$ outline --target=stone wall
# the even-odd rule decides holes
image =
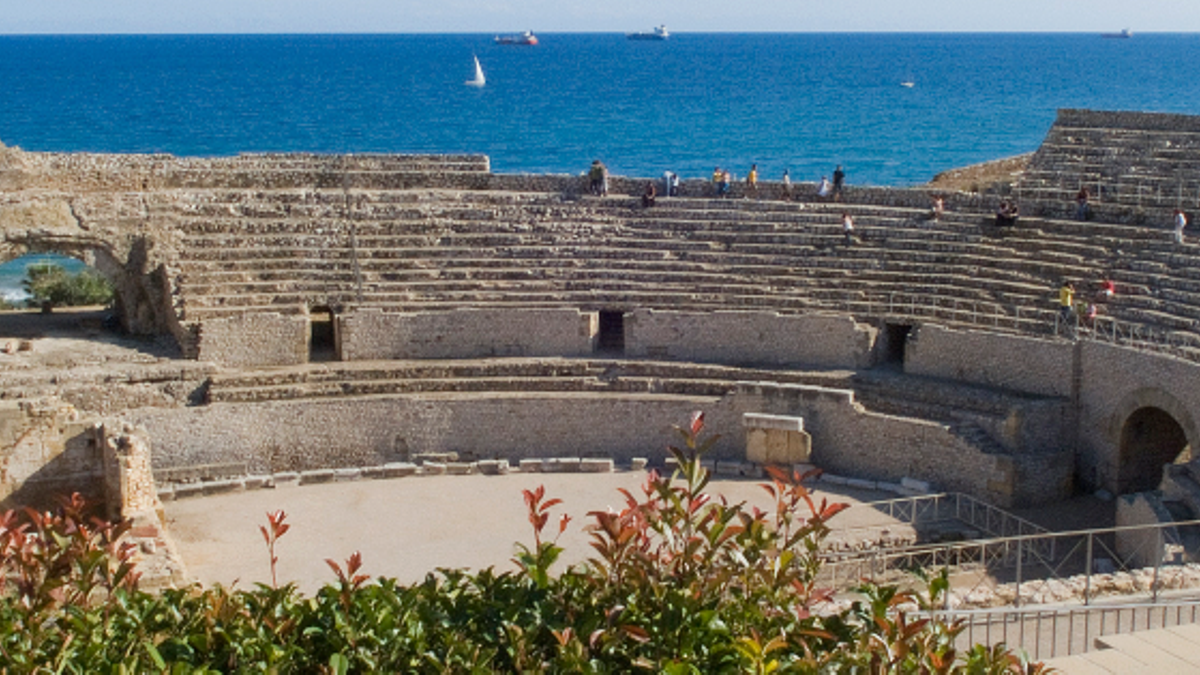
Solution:
[[[300,364],[308,361],[310,326],[306,315],[283,315],[276,313],[248,313],[226,318],[206,320],[201,326],[198,343],[198,359],[229,367],[276,366]]]
[[[0,507],[9,508],[21,505],[51,506],[56,496],[78,492],[94,500],[102,494],[103,474],[100,452],[94,443],[91,431],[94,422],[80,415],[72,406],[54,397],[16,401],[0,400]]]
[[[598,326],[596,314],[570,309],[466,309],[436,312],[393,313],[367,309],[337,316],[342,360],[483,358],[506,356],[586,356],[593,353]]]
[[[706,313],[638,309],[625,316],[625,354],[632,357],[719,363],[733,365],[801,365],[814,368],[861,368],[869,365],[877,329],[856,322],[849,316],[820,314],[786,315],[770,312],[721,311]]]
[[[712,455],[717,459],[744,459],[740,401],[724,398],[647,395],[589,395],[513,393],[277,402],[249,404],[214,404],[200,408],[137,411],[133,420],[148,429],[152,438],[154,470],[244,461],[250,474],[365,466],[408,460],[419,454],[453,452],[478,459],[505,458],[515,461],[526,458],[598,456],[626,462],[635,457],[647,457],[661,464],[667,444],[679,442],[671,425],[684,425],[694,409],[706,412],[709,431],[723,434]]]
[[[935,489],[966,492],[1002,506],[1039,504],[1064,498],[1071,493],[1073,461],[1070,451],[1032,455],[987,454],[958,436],[942,423],[868,412],[856,402],[853,391],[810,386],[767,383],[739,384],[738,396],[745,399],[742,405],[771,413],[802,416],[812,439],[812,463],[832,473],[895,482],[907,477],[933,482]]]
[[[1081,360],[1079,393],[1080,477],[1090,488],[1104,488],[1118,494],[1121,490],[1122,459],[1120,455],[1122,431],[1131,414],[1144,406],[1162,409],[1180,424],[1192,448],[1200,447],[1200,434],[1195,422],[1200,418],[1200,364],[1172,357],[1094,341],[1085,341],[1080,344]]]
[[[1071,389],[1074,346],[1066,341],[971,330],[954,329],[924,323],[917,328],[907,342],[903,370],[908,374],[948,379],[1046,396],[1069,397],[1072,393]]]

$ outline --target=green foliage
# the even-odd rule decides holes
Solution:
[[[928,578],[925,595],[868,585],[858,589],[861,599],[844,611],[818,611],[831,593],[816,586],[820,545],[842,504],[816,503],[801,482],[806,476],[774,470],[764,488],[775,503],[766,511],[713,498],[700,459],[716,439],[702,438],[703,418],[696,414],[671,453],[679,466],[670,478],[652,472],[639,491],[624,491],[621,510],[589,513],[593,558],[553,575],[561,549],[556,543],[569,521],[561,516],[553,540],[544,537],[558,499],[547,499],[543,488],[524,492],[534,545],[518,544],[513,572],[438,570],[411,587],[361,574],[363,558],[356,552],[343,562],[327,561],[336,579],[309,598],[275,580],[276,543],[288,530],[283,512],[271,512],[263,530],[273,581],[247,590],[191,587],[153,595],[138,590],[129,550],[118,542],[126,527],[87,519],[82,499],[67,501],[61,515],[8,512],[0,522],[0,673],[66,672],[473,673],[1036,673],[1042,667],[1017,658],[1001,645],[956,652],[954,642],[962,627],[928,618],[947,586],[946,574]]]
[[[73,275],[60,266],[49,263],[28,266],[26,273],[26,278],[22,283],[25,290],[31,296],[28,302],[30,306],[40,306],[47,303],[53,306],[107,305],[113,298],[113,289],[107,280],[95,271],[87,269]]]

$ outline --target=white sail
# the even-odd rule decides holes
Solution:
[[[474,79],[466,81],[465,84],[469,86],[482,87],[487,83],[477,55],[474,59],[475,74]]]

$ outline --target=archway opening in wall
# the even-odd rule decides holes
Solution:
[[[902,366],[904,362],[906,346],[913,327],[909,324],[889,323],[885,324],[882,364]]]
[[[1136,410],[1128,417],[1122,429],[1119,456],[1120,460],[1118,489],[1121,494],[1157,489],[1161,481],[1163,468],[1167,464],[1189,460],[1192,454],[1184,429],[1168,412],[1156,407],[1144,407]]]
[[[625,344],[624,321],[624,311],[600,310],[599,315],[599,333],[597,343],[597,351],[606,354],[624,354]]]
[[[309,312],[310,329],[309,352],[309,362],[317,362],[335,361],[338,359],[334,323],[334,311],[328,306],[314,306]]]
[[[123,333],[114,306],[119,300],[109,279],[85,260],[55,252],[30,252],[8,260],[0,261],[0,312],[4,312],[5,337],[30,338],[49,334],[78,333],[75,337],[98,336],[103,333]]]

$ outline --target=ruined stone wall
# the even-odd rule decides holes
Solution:
[[[283,315],[276,313],[248,313],[225,318],[208,320],[202,324],[198,344],[198,358],[228,367],[248,367],[294,365],[307,362],[309,354],[309,322],[306,315]]]
[[[1071,393],[1074,345],[1067,341],[970,330],[954,329],[932,324],[921,324],[907,341],[903,368],[907,374],[942,378],[1048,396],[1069,397]]]
[[[436,312],[397,313],[366,309],[337,316],[342,360],[480,358],[510,356],[587,356],[593,352],[598,328],[596,314],[570,309],[467,309]]]
[[[801,365],[814,368],[861,368],[869,365],[876,333],[874,328],[856,322],[849,316],[816,314],[786,315],[770,312],[721,311],[706,313],[639,309],[625,315],[625,351],[628,356],[701,362],[714,362],[733,365]]]
[[[14,401],[0,400],[0,507],[9,508],[21,505],[52,505],[56,496],[77,492],[94,499],[101,495],[103,488],[103,471],[100,452],[93,441],[91,430],[94,422],[79,414],[72,406],[54,397]]]
[[[1036,455],[987,454],[955,435],[942,423],[868,412],[855,402],[853,391],[808,386],[757,383],[740,385],[738,395],[746,399],[744,405],[775,414],[804,416],[806,429],[812,436],[812,463],[832,473],[895,482],[907,477],[932,482],[938,489],[966,492],[1003,506],[1039,504],[1064,498],[1071,493],[1073,462],[1070,451]]]
[[[251,474],[376,465],[407,460],[423,452],[455,452],[478,459],[598,456],[626,462],[637,456],[662,461],[667,443],[678,443],[672,424],[684,425],[693,410],[705,410],[709,430],[724,435],[715,448],[713,458],[743,460],[744,448],[740,401],[730,399],[645,395],[510,394],[435,396],[277,402],[250,404],[217,404],[193,409],[137,411],[132,418],[148,430],[152,439],[154,470],[243,461]]]

